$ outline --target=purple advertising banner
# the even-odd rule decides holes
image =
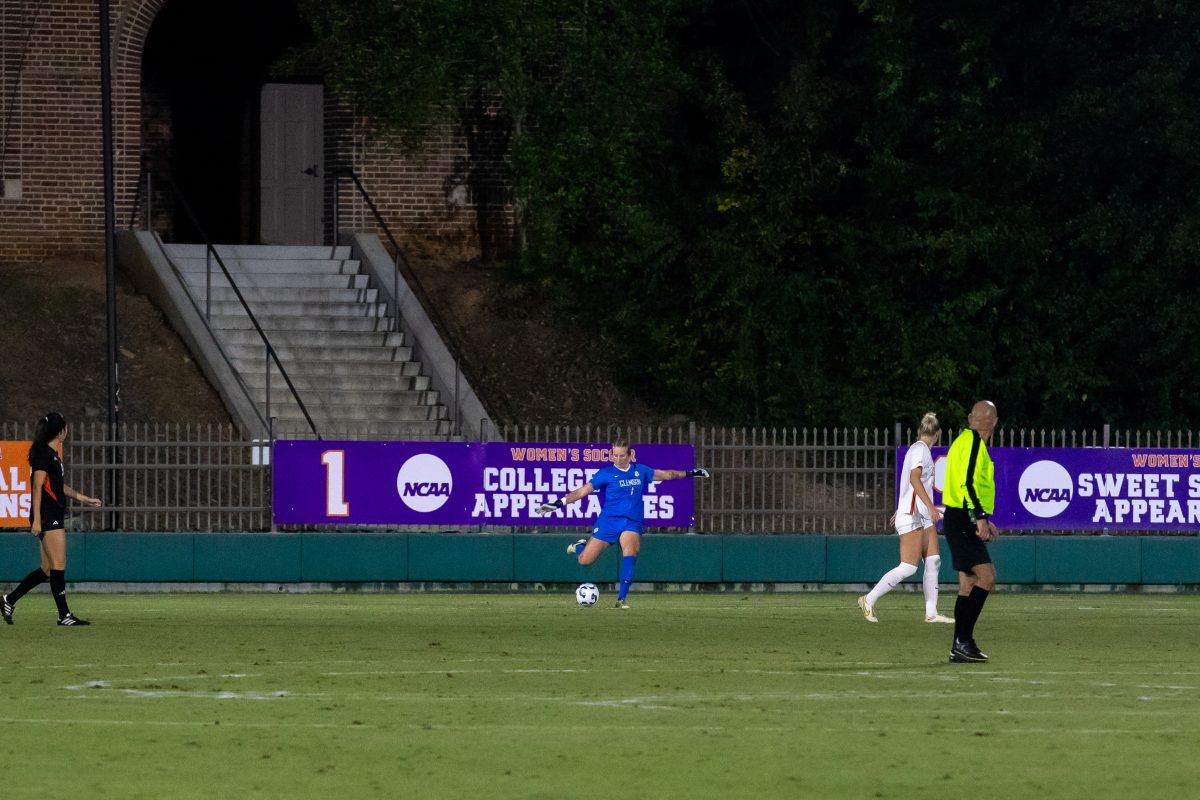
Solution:
[[[553,501],[584,483],[610,459],[609,444],[563,443],[452,443],[282,440],[275,442],[273,454],[273,511],[276,524],[453,525],[555,526],[589,525],[599,516],[600,498],[596,493],[546,517],[533,511],[542,502]],[[652,483],[643,497],[646,526],[687,528],[694,524],[694,487],[692,479]],[[689,470],[695,464],[692,445],[645,445],[633,446],[634,460],[657,469]]]
[[[995,466],[996,497],[994,518],[997,526],[1025,530],[1129,530],[1174,531],[1200,529],[1200,451],[1140,448],[1003,448],[988,449]],[[935,503],[941,504],[941,489],[944,480],[946,447],[932,448],[935,465]],[[897,465],[902,465],[906,448],[898,448]]]

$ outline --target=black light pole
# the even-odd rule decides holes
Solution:
[[[119,382],[115,272],[115,201],[113,159],[113,137],[110,56],[109,0],[99,0],[100,65],[101,82],[103,172],[105,216],[105,251],[107,330],[107,420],[108,462],[111,466],[116,464],[116,450],[115,446],[119,409]],[[117,504],[116,470],[112,469],[109,475],[108,487],[111,493],[106,500],[108,504]],[[115,529],[114,520],[110,518],[109,529]]]

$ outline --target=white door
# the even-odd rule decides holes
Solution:
[[[323,154],[323,89],[321,85],[301,84],[264,84],[260,100],[260,240],[264,244],[310,245],[323,243],[322,206],[324,177]]]

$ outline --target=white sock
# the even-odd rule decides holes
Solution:
[[[867,595],[865,600],[869,606],[873,607],[882,596],[894,588],[905,579],[915,574],[917,570],[916,566],[901,562],[898,566],[887,572]]]
[[[926,616],[933,616],[937,614],[938,592],[939,594],[938,582],[941,560],[939,555],[929,555],[924,560],[924,569],[922,579],[923,590],[925,601]]]

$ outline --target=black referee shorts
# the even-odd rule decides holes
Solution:
[[[947,507],[944,514],[943,532],[950,550],[954,569],[959,572],[973,574],[975,565],[992,563],[986,544],[977,534],[976,526],[965,509]]]

